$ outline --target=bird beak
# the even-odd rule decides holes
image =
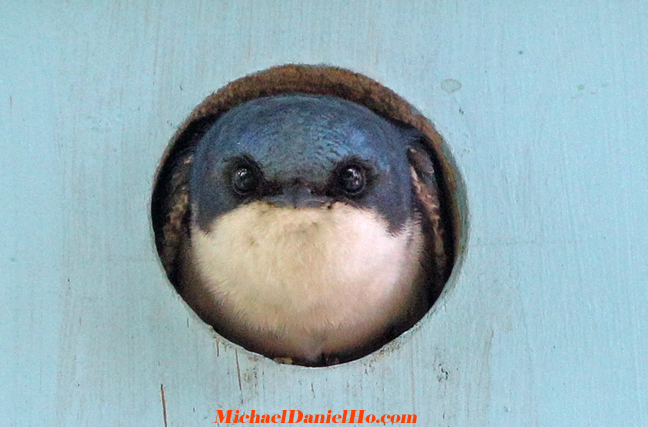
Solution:
[[[292,186],[284,187],[282,193],[265,198],[265,200],[272,205],[279,207],[291,207],[295,208],[320,207],[331,201],[328,197],[319,195],[313,195],[312,190],[301,185],[294,185]]]

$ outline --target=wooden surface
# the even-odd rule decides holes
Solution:
[[[648,6],[640,1],[298,1],[197,1],[27,2],[4,0],[0,17],[0,199],[1,234],[0,255],[0,423],[4,426],[165,426],[161,390],[163,384],[167,426],[213,426],[218,408],[272,413],[291,408],[316,413],[360,408],[376,414],[415,413],[423,426],[648,426],[648,110]],[[364,73],[398,92],[430,118],[444,136],[465,180],[470,217],[467,250],[442,300],[418,326],[380,354],[334,368],[313,369],[277,365],[214,337],[168,285],[155,254],[148,214],[150,193],[157,162],[177,126],[204,97],[238,76],[288,62],[333,64]]]

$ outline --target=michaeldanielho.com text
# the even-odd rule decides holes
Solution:
[[[230,410],[225,411],[217,410],[217,418],[214,423],[236,424],[234,423],[265,424],[304,423],[320,423],[324,424],[337,423],[341,424],[348,423],[370,423],[415,424],[418,417],[414,414],[388,414],[378,415],[367,413],[363,410],[345,410],[340,414],[333,414],[330,409],[327,414],[308,414],[298,410],[284,410],[279,414],[261,414],[253,410],[248,414]]]

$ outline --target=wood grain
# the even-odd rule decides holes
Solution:
[[[289,408],[318,413],[358,408],[374,413],[417,413],[419,424],[429,426],[648,426],[648,263],[648,191],[648,102],[647,4],[633,1],[389,1],[363,2],[121,0],[110,2],[73,1],[36,4],[8,0],[0,14],[0,127],[3,131],[1,164],[0,325],[0,415],[6,426],[162,426],[161,387],[169,426],[212,426],[218,409],[274,413]],[[432,120],[443,135],[463,177],[470,215],[466,249],[443,297],[425,319],[382,352],[346,365],[317,369],[278,365],[216,338],[181,301],[165,278],[156,254],[148,216],[153,177],[164,148],[181,122],[202,99],[235,78],[275,65],[292,62],[335,65],[363,73],[396,91]]]

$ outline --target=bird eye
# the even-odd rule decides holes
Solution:
[[[260,178],[257,172],[253,168],[246,166],[242,166],[236,169],[235,169],[231,178],[231,184],[234,191],[236,194],[243,196],[247,195],[257,189],[260,183]]]
[[[358,196],[365,188],[365,172],[362,167],[355,165],[348,165],[341,169],[338,175],[337,182],[339,188],[345,193],[350,196]]]

